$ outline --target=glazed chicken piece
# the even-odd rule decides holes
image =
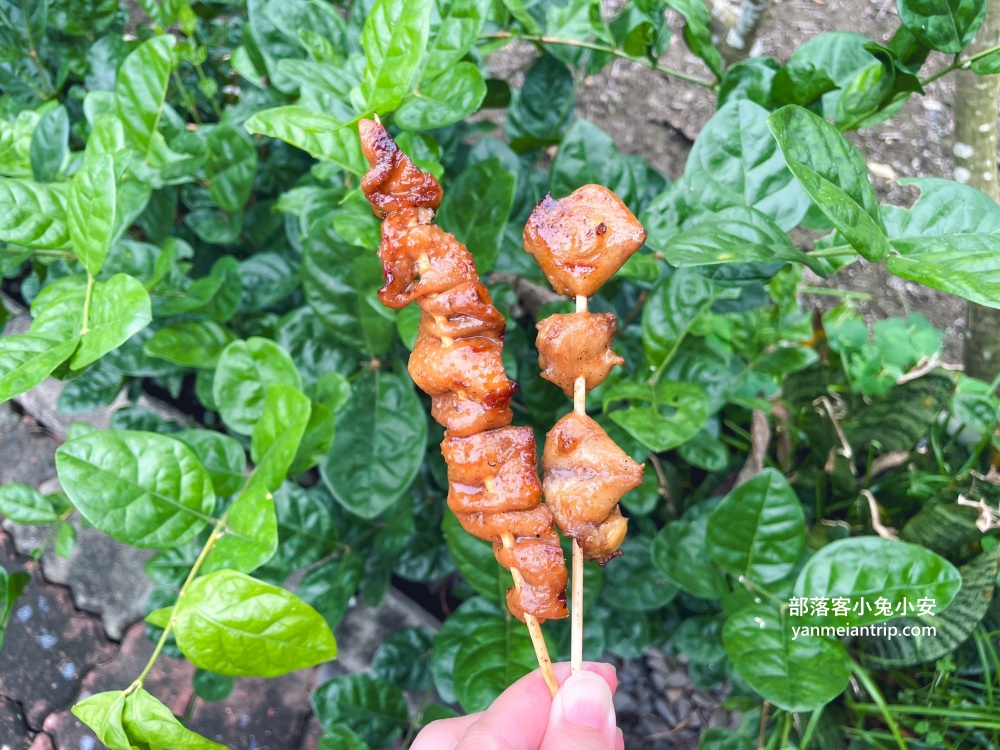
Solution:
[[[448,468],[449,494],[447,503],[467,532],[493,543],[496,559],[505,567],[518,569],[523,580],[520,590],[512,586],[507,593],[508,606],[512,614],[522,620],[526,611],[542,620],[567,617],[565,589],[567,584],[567,571],[551,515],[546,507],[540,504],[541,492],[537,475],[534,433],[529,427],[505,427],[463,438],[447,436],[442,444],[442,452]]]
[[[432,416],[447,429],[449,434],[465,437],[485,429],[491,429],[509,424],[513,417],[510,402],[517,390],[517,385],[507,378],[501,358],[502,344],[497,339],[480,336],[446,340],[429,334],[424,330],[424,317],[415,347],[409,359],[408,370],[416,385],[432,397]]]
[[[546,502],[561,530],[578,541],[586,558],[603,564],[617,555],[626,532],[627,520],[622,517],[617,504],[623,495],[641,484],[643,468],[622,451],[592,418],[572,411],[560,420],[546,436],[542,461],[543,469],[543,488]]]
[[[480,282],[468,282],[454,287],[442,293],[418,298],[416,301],[422,312],[419,329],[427,335],[445,339],[457,339],[472,336],[485,336],[502,343],[506,324],[503,316],[494,306],[488,291]]]
[[[378,292],[379,300],[390,308],[401,309],[411,302],[426,295],[448,291],[457,285],[478,282],[479,278],[472,255],[455,237],[431,223],[433,211],[423,208],[403,208],[387,215],[382,225],[382,238],[378,253],[383,266],[383,276],[386,283]]]
[[[610,189],[597,185],[585,185],[559,201],[548,195],[534,207],[523,233],[524,250],[533,255],[555,291],[566,296],[591,296],[618,271],[628,258],[642,246],[646,238],[646,231],[624,203]]]
[[[442,200],[442,190],[436,179],[431,175],[422,171],[405,155],[380,123],[364,119],[359,122],[359,130],[363,152],[372,167],[362,178],[361,187],[377,216],[382,217],[389,213],[405,208],[423,207],[436,210]]]
[[[585,388],[588,393],[606,379],[613,366],[624,364],[624,359],[614,353],[611,347],[616,328],[616,319],[613,313],[578,312],[567,314],[554,314],[535,324],[538,331],[536,340],[542,377],[563,389],[568,396],[573,397],[575,380],[579,377],[585,377]]]

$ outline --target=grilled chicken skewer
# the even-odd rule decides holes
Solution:
[[[646,231],[615,193],[599,185],[586,185],[559,201],[548,195],[534,208],[522,235],[525,249],[534,256],[557,293],[576,298],[576,313],[552,316],[538,323],[537,344],[542,375],[574,398],[574,410],[558,421],[546,437],[542,461],[544,497],[561,532],[573,539],[571,660],[573,673],[582,669],[583,615],[583,561],[596,560],[602,565],[619,554],[628,527],[617,504],[625,493],[641,484],[643,468],[622,451],[586,412],[586,394],[606,379],[612,367],[625,363],[611,348],[617,322],[613,313],[595,314],[587,311],[588,300],[645,241]]]
[[[506,593],[509,611],[527,624],[545,681],[554,696],[557,686],[539,622],[568,616],[566,601],[567,569],[550,510],[541,503],[534,434],[530,428],[509,426],[513,416],[510,405],[518,385],[507,378],[501,357],[506,322],[480,281],[472,255],[456,238],[432,223],[443,192],[434,177],[419,170],[397,146],[378,120],[360,120],[361,145],[371,167],[360,183],[376,214],[383,220],[379,252],[385,284],[377,295],[389,308],[400,309],[413,301],[422,309],[417,340],[407,367],[415,383],[432,398],[432,416],[447,429],[441,449],[448,468],[448,504],[467,532],[492,543],[497,561],[511,572],[515,585]]]

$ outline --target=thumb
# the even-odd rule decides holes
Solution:
[[[620,745],[611,691],[606,681],[594,672],[583,671],[569,677],[560,688],[552,703],[547,729],[539,750],[614,750]]]

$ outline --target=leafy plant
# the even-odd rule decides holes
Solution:
[[[406,630],[384,643],[369,674],[336,677],[312,695],[327,747],[384,747],[454,709],[479,710],[534,664],[531,644],[502,608],[507,579],[487,546],[461,532],[444,506],[447,484],[425,403],[403,366],[417,331],[413,312],[389,312],[377,302],[379,225],[358,188],[366,167],[355,123],[376,111],[414,161],[446,186],[438,222],[468,246],[508,321],[504,365],[521,382],[518,417],[541,433],[564,401],[537,373],[533,322],[564,305],[536,291],[545,281],[520,248],[521,229],[536,200],[596,181],[613,188],[649,228],[649,243],[591,303],[621,320],[617,344],[628,362],[589,397],[588,408],[621,446],[648,467],[643,485],[622,501],[632,523],[623,558],[587,572],[587,657],[637,657],[649,646],[684,653],[697,684],[733,683],[731,703],[753,715],[775,745],[843,732],[860,740],[995,745],[996,611],[991,598],[997,569],[996,386],[936,368],[940,334],[918,315],[866,325],[847,300],[815,319],[800,305],[804,268],[823,278],[861,256],[906,279],[990,306],[1000,306],[1000,208],[972,189],[942,179],[911,180],[921,195],[909,209],[880,203],[863,157],[842,133],[887,120],[929,82],[958,68],[995,72],[1000,48],[961,57],[982,21],[986,0],[897,0],[901,25],[886,46],[849,32],[825,33],[796,49],[785,63],[761,57],[725,66],[701,2],[636,0],[606,19],[597,1],[395,0],[330,4],[313,0],[139,2],[146,17],[127,35],[128,11],[114,3],[0,2],[0,268],[6,293],[31,309],[28,331],[0,339],[0,402],[18,396],[51,376],[66,382],[58,406],[71,415],[147,391],[172,400],[200,423],[186,430],[131,405],[117,412],[108,431],[77,424],[56,457],[64,494],[45,496],[24,484],[0,487],[0,513],[19,523],[49,525],[58,552],[72,550],[74,514],[121,542],[158,551],[145,570],[157,586],[147,606],[155,656],[131,685],[81,701],[73,710],[107,746],[215,747],[189,731],[142,685],[159,653],[174,646],[196,666],[195,690],[205,701],[226,697],[232,675],[274,676],[336,657],[333,633],[355,595],[376,606],[395,577],[442,591],[447,618],[437,634]],[[616,58],[704,87],[719,97],[679,179],[672,182],[575,113],[575,85]],[[490,76],[484,57],[516,39],[531,46],[521,88]],[[706,64],[705,79],[670,70],[659,61],[672,35],[666,10],[681,18],[683,43]],[[836,626],[937,626],[939,636],[839,636]],[[816,613],[811,601],[866,598],[875,608],[853,616]],[[5,573],[0,581],[1,635],[26,578]],[[568,625],[546,625],[554,653],[568,652]],[[701,744],[718,748],[743,740],[713,729]],[[826,234],[810,247],[789,236],[798,226]],[[921,78],[932,52],[955,54],[954,60]],[[933,599],[933,617],[907,605]],[[411,713],[402,690],[420,697]]]

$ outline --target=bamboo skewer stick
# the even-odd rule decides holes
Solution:
[[[577,539],[573,538],[572,542],[571,613],[571,673],[574,674],[582,670],[583,638],[584,559],[582,548]],[[578,376],[574,383],[574,411],[581,415],[586,415],[586,380],[584,376]],[[586,296],[576,295],[576,313],[587,312],[588,300]]]
[[[555,696],[558,690],[558,684],[552,666],[550,655],[542,633],[540,624],[534,615],[525,612],[525,619],[536,655],[537,660],[541,668],[542,675],[551,695]],[[523,578],[518,568],[512,567],[510,571],[517,591],[521,590],[523,583]],[[508,532],[501,535],[503,546],[508,549],[513,545],[513,536]]]

